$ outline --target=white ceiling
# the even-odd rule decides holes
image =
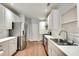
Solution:
[[[13,8],[14,8],[18,11],[27,16],[36,17],[40,19],[41,19],[41,20],[46,18],[46,16],[53,6],[53,8],[56,8],[57,6],[57,4],[53,3],[54,4],[50,4],[49,8],[47,5],[47,3],[13,3],[15,4],[11,4]]]
[[[45,9],[47,9],[47,7],[45,3],[17,3],[12,6],[17,9],[19,10],[17,11],[19,11],[27,16],[37,17],[42,18],[46,15],[45,12],[46,14]]]

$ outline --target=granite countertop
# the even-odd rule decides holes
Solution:
[[[6,37],[8,38],[4,38],[0,39],[0,43],[5,41],[9,41],[8,40],[16,38],[17,37]]]
[[[50,40],[50,38],[54,39],[58,37],[53,37],[49,35],[45,35],[46,38],[48,38],[48,40],[56,46],[59,48],[57,49],[59,49],[64,53],[69,56],[79,56],[79,46],[64,46],[56,44],[54,41]]]

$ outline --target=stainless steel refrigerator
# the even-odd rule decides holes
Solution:
[[[24,50],[22,49],[26,48],[26,34],[25,23],[19,22],[13,22],[12,24],[12,28],[13,29],[9,30],[9,36],[16,36],[17,38],[17,50]]]

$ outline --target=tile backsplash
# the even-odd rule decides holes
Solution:
[[[71,40],[75,41],[74,42],[79,44],[79,34],[77,34],[69,33],[68,35],[68,39]]]
[[[0,30],[0,39],[3,38],[8,37],[9,33],[8,30]]]
[[[62,28],[64,28],[68,33],[68,38],[69,40],[73,40],[75,42],[79,44],[79,28],[77,26],[77,21],[73,21],[75,22],[65,23],[67,24],[62,24]],[[65,22],[71,20],[77,19],[77,10],[78,9],[74,8],[67,13],[61,17],[63,23],[63,20]]]

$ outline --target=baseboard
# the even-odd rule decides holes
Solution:
[[[29,41],[31,40],[27,41],[28,42],[37,42],[41,44],[43,44],[43,41]]]

